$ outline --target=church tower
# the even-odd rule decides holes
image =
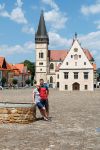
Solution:
[[[42,10],[41,14],[38,27],[37,31],[35,35],[35,42],[36,58],[36,68],[35,77],[37,82],[39,82],[39,81],[41,78],[44,79],[44,82],[47,82],[47,75],[48,67],[47,69],[48,63],[48,51],[49,39],[45,24],[44,15],[43,16],[43,12]]]

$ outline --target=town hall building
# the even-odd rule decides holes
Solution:
[[[35,35],[35,40],[36,60],[36,71],[35,78],[38,83],[40,79],[43,78],[46,83],[55,88],[59,88],[60,91],[65,91],[63,90],[71,91],[75,90],[84,91],[93,91],[95,82],[96,66],[94,59],[89,50],[82,48],[77,38],[77,34],[75,34],[75,36],[72,42],[71,48],[68,50],[50,50],[48,49],[49,41],[49,37],[46,28],[43,12],[41,14],[39,23],[37,31]]]

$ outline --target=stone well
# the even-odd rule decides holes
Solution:
[[[35,104],[29,103],[20,103],[4,102],[0,102],[0,123],[20,123],[24,124],[26,123],[30,123],[34,121],[35,121],[36,117],[36,109]]]

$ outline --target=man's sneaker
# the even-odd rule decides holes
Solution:
[[[48,118],[44,117],[44,120],[47,121],[48,121]]]

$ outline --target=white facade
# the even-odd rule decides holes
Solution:
[[[75,40],[68,54],[60,67],[59,74],[60,80],[59,78],[60,84],[60,88],[58,89],[62,90],[66,90],[70,91],[75,90],[86,91],[84,90],[93,91],[93,67],[92,65],[87,58],[82,49],[77,40]]]
[[[36,81],[39,81],[40,79],[44,79],[45,82],[47,82],[47,76],[48,66],[47,68],[48,60],[48,56],[47,58],[48,54],[48,44],[42,43],[44,44],[36,44],[36,48],[35,46],[36,52]]]
[[[52,52],[53,51],[48,50],[49,38],[47,33],[44,18],[43,13],[42,11],[40,18],[38,29],[35,36],[35,40],[36,60],[36,71],[35,78],[38,83],[41,78],[45,80],[43,81],[49,83],[51,87],[56,88],[60,88],[58,89],[62,91],[66,90],[70,91],[75,90],[86,91],[84,90],[93,91],[94,79],[94,73],[92,61],[94,61],[92,56],[91,56],[89,52],[88,52],[90,57],[87,56],[84,51],[81,47],[77,39],[77,34],[75,34],[75,38],[72,45],[71,49],[69,51],[65,50],[61,51],[60,52],[59,54],[56,50]]]
[[[42,77],[46,83],[47,82],[53,85],[49,85],[54,88],[59,87],[59,90],[64,91],[64,90],[68,91],[77,90],[84,91],[88,90],[89,91],[93,91],[93,78],[94,74],[93,71],[93,67],[92,65],[84,53],[76,38],[67,56],[66,57],[63,61],[64,62],[59,61],[55,62],[56,61],[48,61],[48,45],[46,44],[36,44],[36,80],[39,81]],[[43,58],[39,58],[39,53],[42,53],[40,52],[44,53],[44,57]],[[60,63],[61,65],[58,71],[56,71],[56,66],[59,65]],[[49,66],[52,65],[52,67]],[[41,64],[42,62],[42,66]]]

